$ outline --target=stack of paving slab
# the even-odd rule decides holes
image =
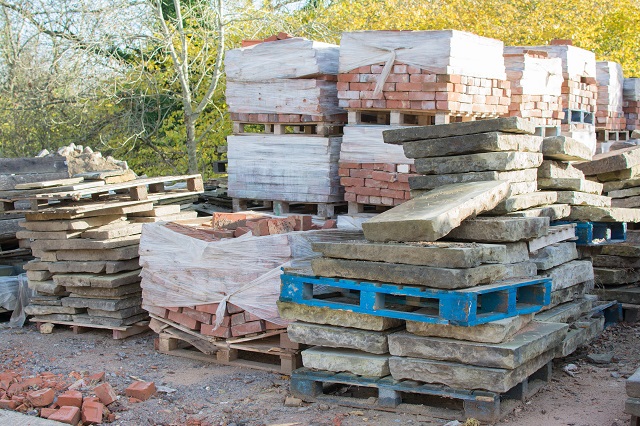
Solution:
[[[234,125],[234,134],[228,137],[228,194],[231,198],[310,203],[327,203],[344,201],[338,174],[338,161],[342,139],[341,127],[347,117],[338,105],[336,82],[338,70],[338,46],[299,38],[288,39],[265,42],[227,52],[225,62],[227,77],[226,98]]]
[[[39,206],[25,214],[26,220],[20,224],[24,229],[16,236],[31,247],[35,259],[25,265],[30,288],[36,292],[25,312],[38,322],[49,322],[100,328],[125,328],[148,317],[147,312],[141,308],[140,267],[138,261],[138,245],[143,224],[161,221],[192,218],[198,216],[196,212],[182,212],[179,204],[158,205],[153,203],[171,202],[197,194],[199,189],[151,194],[142,196],[142,187],[136,187],[136,181],[129,178],[121,185],[130,185],[142,200],[132,200],[127,197],[109,194],[107,199],[95,201],[85,198],[75,202],[63,202]],[[61,192],[63,187],[50,187],[51,199],[56,199],[55,195],[73,193],[74,189],[67,185],[66,192]],[[96,193],[109,186],[102,182],[102,186],[95,186]],[[177,176],[166,180],[183,180],[191,177]],[[96,184],[86,181],[83,185]]]
[[[623,84],[624,80],[623,71],[621,65],[615,62],[607,61],[598,61],[596,64],[596,75],[598,86],[598,90],[596,120],[595,124],[597,129],[602,129],[620,131],[626,129],[626,122],[623,109]],[[600,142],[608,142],[606,139]]]
[[[632,376],[627,379],[626,384],[626,393],[628,397],[625,404],[625,412],[631,416],[629,426],[636,426],[640,425],[640,369],[638,369]]]
[[[504,53],[507,77],[511,84],[511,104],[509,108],[509,116],[526,118],[537,126],[544,127],[554,127],[558,130],[564,115],[561,96],[561,87],[563,82],[562,69],[562,62],[560,58],[549,58],[547,52],[527,49],[520,52],[509,53],[508,51]],[[546,136],[546,132],[540,132],[541,136]]]
[[[505,49],[505,53],[515,53],[530,49],[546,51],[550,58],[560,58],[562,62],[562,70],[564,81],[562,85],[562,99],[565,116],[562,122],[562,134],[581,141],[591,148],[594,153],[596,148],[595,117],[598,91],[596,77],[596,62],[594,53],[571,45],[571,40],[554,40],[548,45],[529,47],[509,47]]]
[[[341,182],[345,187],[345,200],[351,203],[351,213],[361,211],[364,205],[391,206],[399,204],[410,198],[408,180],[409,173],[415,172],[412,159],[405,157],[401,148],[383,143],[382,132],[403,126],[439,124],[507,114],[510,95],[502,54],[502,42],[459,31],[364,31],[344,33],[341,40],[340,53],[340,73],[338,77],[338,96],[341,106],[349,111],[348,125],[344,130],[344,138],[341,153]],[[378,172],[379,178],[361,169],[372,169]]]
[[[632,131],[640,128],[640,78],[625,78],[623,84],[623,110],[626,121],[626,129]]]

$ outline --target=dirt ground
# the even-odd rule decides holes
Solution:
[[[110,406],[117,415],[114,425],[223,425],[227,426],[276,425],[284,426],[303,425],[442,425],[453,419],[437,419],[430,416],[357,409],[320,403],[303,404],[296,407],[286,407],[283,402],[289,394],[288,376],[243,368],[216,365],[158,353],[154,349],[154,334],[150,332],[119,341],[113,340],[108,332],[98,330],[76,335],[67,327],[59,326],[50,334],[40,334],[32,324],[20,329],[2,328],[0,323],[0,371],[17,370],[25,376],[47,371],[68,376],[72,383],[74,373],[105,371],[107,380],[121,396],[133,380],[140,379],[154,382],[163,391],[145,402],[131,403],[124,396]],[[498,424],[523,426],[556,425],[587,426],[622,426],[629,423],[629,416],[623,413],[625,398],[624,382],[640,365],[640,324],[622,324],[607,328],[601,337],[588,347],[582,348],[573,356],[555,363],[553,379],[526,403],[518,403],[517,409]],[[613,354],[613,362],[606,364],[593,364],[586,359],[588,354]],[[561,370],[568,364],[575,364],[574,378]]]

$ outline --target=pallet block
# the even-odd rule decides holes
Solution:
[[[70,326],[74,334],[81,334],[89,331],[93,329],[104,329],[112,331],[112,338],[115,340],[120,340],[135,335],[143,333],[149,330],[148,322],[143,322],[129,326],[117,327],[111,327],[94,324],[83,324],[67,321],[49,321],[45,322],[35,322],[38,330],[42,324],[53,324]]]

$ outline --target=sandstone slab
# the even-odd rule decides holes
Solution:
[[[52,295],[62,295],[66,294],[64,286],[57,285],[53,280],[43,281],[37,281],[29,280],[28,285],[29,288],[41,294]]]
[[[596,175],[598,181],[602,182],[619,181],[630,180],[634,180],[640,177],[640,166],[634,166],[630,168],[607,173],[603,173]]]
[[[122,221],[126,220],[126,216],[120,215],[106,215],[104,216],[100,216],[71,220],[30,221],[25,221],[22,226],[26,229],[32,231],[64,231],[83,230],[94,227]]]
[[[551,292],[551,296],[550,305],[543,307],[541,311],[544,311],[555,307],[561,304],[574,301],[583,297],[594,288],[594,281],[590,280],[573,286]]]
[[[624,411],[627,415],[628,414],[637,418],[640,418],[640,398],[627,398],[625,402],[625,407]]]
[[[113,288],[87,287],[77,287],[67,286],[66,290],[71,293],[70,297],[80,297],[103,298],[115,298],[141,292],[141,288],[139,283],[135,283],[133,284],[124,285]]]
[[[607,207],[581,206],[572,206],[568,219],[571,220],[601,222],[631,222],[635,223],[640,222],[640,210],[629,208]]]
[[[578,319],[591,309],[592,305],[591,301],[587,299],[582,299],[560,305],[548,310],[535,314],[534,321],[539,321],[547,323],[572,323]]]
[[[444,185],[472,182],[497,180],[506,181],[513,183],[518,182],[532,182],[536,181],[538,173],[536,167],[531,169],[508,171],[490,171],[432,175],[422,175],[409,177],[409,183],[410,189],[421,190],[425,190],[434,189]]]
[[[115,311],[108,311],[96,309],[87,309],[87,313],[91,316],[95,317],[99,317],[116,318],[122,319],[131,317],[142,314],[147,314],[147,311],[141,307],[137,306],[132,307],[123,309]]]
[[[591,194],[583,192],[571,191],[557,191],[557,202],[572,205],[580,205],[602,207],[611,207],[611,198],[606,196]]]
[[[539,167],[542,162],[542,154],[538,153],[504,151],[506,152],[498,152],[462,155],[450,157],[440,157],[422,158],[416,159],[414,163],[417,173],[431,175],[462,173],[473,172],[522,170]]]
[[[464,219],[494,208],[506,195],[508,191],[508,182],[475,182],[469,183],[444,186],[419,197],[408,201],[377,216],[362,224],[365,237],[371,241],[435,241],[443,237],[459,225]]]
[[[120,299],[109,299],[89,298],[67,297],[62,300],[63,306],[97,309],[111,311],[116,311],[118,310],[141,305],[141,299],[139,295]]]
[[[139,261],[136,257],[135,259],[120,261],[97,261],[77,262],[71,261],[49,262],[47,263],[49,271],[53,273],[103,273],[112,274],[124,271],[136,270],[140,268]]]
[[[541,206],[554,204],[558,201],[556,192],[550,191],[541,191],[533,193],[523,194],[511,196],[505,199],[496,206],[490,213],[500,215],[516,211],[529,209]]]
[[[422,158],[451,156],[476,153],[510,151],[531,152],[540,153],[543,139],[539,136],[493,132],[487,133],[411,141],[403,143],[404,154],[408,158]]]
[[[619,256],[601,255],[597,255],[592,258],[593,266],[600,268],[607,268],[630,269],[640,269],[640,258],[636,257],[625,257]]]
[[[587,175],[596,175],[618,171],[640,165],[640,147],[634,145],[633,147],[625,148],[595,155],[591,161],[576,164],[576,167],[583,171]]]
[[[640,207],[640,196],[634,196],[636,197],[621,198],[617,198],[612,200],[611,204],[613,207],[624,208],[635,208]]]
[[[542,152],[545,158],[563,161],[591,161],[593,156],[591,149],[586,145],[579,141],[566,136],[551,136],[543,139],[542,148]]]
[[[640,281],[640,270],[628,269],[617,269],[594,267],[595,280],[599,284],[607,286],[612,285],[617,285],[633,283]]]
[[[538,169],[538,179],[585,179],[585,174],[580,169],[576,168],[571,164],[569,163],[551,160],[544,160]]]
[[[640,367],[634,374],[627,379],[625,386],[627,396],[635,398],[640,398]]]
[[[500,343],[509,339],[529,323],[531,322],[534,314],[528,314],[505,319],[470,327],[445,324],[435,324],[412,321],[406,321],[406,327],[408,332],[416,335],[423,336],[437,337],[485,343]]]
[[[640,194],[640,187],[630,187],[632,188],[627,188],[616,190],[612,190],[607,193],[607,197],[608,196],[612,198],[623,198],[639,196]]]
[[[571,211],[571,207],[567,204],[552,204],[546,206],[538,207],[525,210],[518,211],[506,213],[505,216],[512,217],[546,217],[553,221],[568,217]]]
[[[147,313],[142,314],[138,314],[130,317],[123,318],[103,317],[88,315],[74,315],[73,321],[80,324],[100,325],[108,327],[120,327],[125,326],[132,325],[149,318]]]
[[[591,181],[583,179],[571,178],[563,178],[565,179],[558,178],[554,179],[548,178],[538,179],[538,186],[540,189],[561,191],[562,190],[575,191],[598,195],[602,194],[603,186],[601,183]],[[611,194],[607,195],[611,198]]]
[[[594,279],[594,275],[592,263],[586,260],[574,260],[545,271],[540,271],[539,275],[543,277],[548,277],[552,278],[552,291],[554,291],[565,288]]]
[[[79,313],[84,312],[84,309],[75,308],[71,307],[59,306],[50,306],[30,304],[24,308],[26,315],[34,315],[38,316],[56,314],[66,314],[71,315]]]
[[[466,241],[494,243],[509,242],[513,242],[541,237],[547,234],[550,222],[548,218],[541,218],[537,217],[531,218],[507,217],[479,217],[463,221],[461,225],[449,233],[448,238]]]
[[[617,191],[627,189],[634,189],[640,186],[640,179],[629,179],[625,180],[608,182],[603,183],[603,190],[608,193],[613,191]],[[608,195],[611,196],[613,195]]]
[[[530,259],[535,263],[539,270],[547,270],[578,258],[578,254],[576,244],[572,242],[564,242],[555,244],[545,247],[530,255]]]
[[[534,135],[535,131],[535,126],[530,121],[517,117],[510,117],[506,118],[501,118],[459,123],[446,124],[404,128],[384,131],[383,138],[385,143],[396,144],[401,144],[408,141],[427,139],[432,139],[475,134],[480,133],[498,132],[524,134]]]
[[[389,367],[389,355],[370,354],[365,352],[348,349],[341,349],[318,347],[314,347],[301,351],[303,365],[307,368],[336,372],[347,372],[361,376],[372,377],[383,377],[390,374]]]
[[[54,276],[54,282],[60,285],[72,287],[85,287],[111,289],[140,282],[140,275],[141,269],[137,269],[137,270],[114,274],[58,274]]]
[[[601,287],[596,287],[593,292],[598,295],[603,300],[616,300],[621,303],[626,303],[636,305],[640,305],[640,287],[634,284],[635,285],[600,288]]]
[[[510,189],[508,193],[507,197],[511,197],[517,195],[535,193],[538,189],[538,185],[537,180],[533,182],[510,182]]]
[[[392,333],[389,337],[389,348],[391,355],[397,356],[428,359],[461,363],[486,367],[513,369],[560,344],[566,335],[568,328],[567,324],[532,322],[505,343],[490,344],[432,337],[419,336],[405,332]]]
[[[503,263],[512,264],[512,263],[529,262],[529,251],[528,246],[526,242],[520,241],[522,242],[507,243],[503,244],[507,247],[507,257]]]
[[[301,322],[294,322],[288,326],[287,331],[289,339],[293,342],[314,346],[337,348],[352,349],[368,353],[379,354],[386,354],[389,352],[388,341],[388,336],[392,331],[374,331]]]
[[[601,254],[604,255],[626,257],[631,257],[633,258],[640,257],[640,245],[622,244],[615,244],[613,245],[606,245],[602,247]]]
[[[604,328],[605,317],[601,317],[595,318],[586,319],[574,322],[566,337],[561,345],[557,347],[555,358],[562,358],[572,354],[580,346],[587,344],[599,335],[601,334]]]

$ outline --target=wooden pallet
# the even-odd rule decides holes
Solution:
[[[345,206],[345,202],[322,203],[300,202],[294,202],[271,200],[256,200],[233,198],[232,201],[232,208],[233,212],[246,211],[249,207],[249,203],[251,202],[259,204],[262,208],[272,210],[275,215],[279,215],[288,213],[292,213],[292,206],[301,207],[305,210],[312,210],[311,214],[314,214],[322,219],[328,219],[336,216],[336,207]]]
[[[164,323],[158,335],[157,350],[162,353],[201,361],[233,366],[238,366],[290,375],[293,370],[302,366],[300,352],[301,346],[290,341],[287,336],[285,329],[272,331],[240,338],[224,339],[218,339],[192,331],[187,332],[184,328],[180,329],[177,324],[170,325],[168,320],[153,317]]]
[[[143,333],[149,330],[149,321],[142,321],[136,324],[130,326],[114,327],[92,324],[83,324],[70,321],[34,321],[31,319],[30,321],[35,323],[39,330],[42,324],[50,324],[70,326],[74,334],[81,334],[89,331],[93,329],[97,329],[112,330],[112,339],[117,340],[124,339],[128,337]]]
[[[502,394],[493,392],[453,389],[442,385],[426,384],[410,380],[395,381],[389,376],[381,378],[369,378],[346,373],[335,373],[323,371],[313,371],[304,367],[295,371],[291,374],[291,391],[293,395],[307,402],[320,402],[367,409],[418,414],[450,420],[455,417],[463,421],[468,418],[474,418],[483,422],[494,423],[511,412],[519,402],[523,402],[535,394],[551,379],[552,369],[552,362],[550,362],[506,393]]]
[[[314,135],[323,136],[342,135],[344,124],[340,123],[315,122],[295,123],[252,123],[233,121],[233,134],[262,134],[285,135],[291,134],[298,135]]]
[[[460,116],[442,112],[431,112],[408,110],[359,109],[350,109],[348,112],[348,121],[349,125],[369,124],[394,125],[418,125],[422,126],[467,121],[474,121],[476,116],[470,115],[464,115]]]

